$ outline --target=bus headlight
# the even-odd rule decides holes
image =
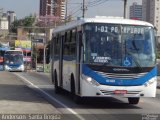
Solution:
[[[19,69],[23,69],[22,70],[24,69],[24,65],[20,65]]]
[[[3,66],[5,67],[5,70],[9,70],[11,68],[7,65]]]
[[[158,78],[154,77],[148,81],[143,85],[146,87],[147,87],[155,82],[157,79]]]
[[[97,86],[101,85],[97,82],[97,81],[92,78],[88,76],[82,75],[82,78],[87,82],[92,85]]]

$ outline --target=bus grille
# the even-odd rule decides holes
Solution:
[[[146,74],[148,74],[146,72],[144,73],[128,74],[123,74],[111,73],[107,73],[98,71],[94,71],[97,73],[102,76],[106,78],[115,79],[115,78],[120,79],[136,79],[141,77],[145,75]]]
[[[101,90],[100,91],[105,95],[114,95],[115,94],[114,91]],[[135,95],[140,93],[142,91],[127,91],[127,93],[125,94],[130,95]]]

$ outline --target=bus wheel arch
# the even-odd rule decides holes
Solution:
[[[81,97],[77,95],[76,95],[75,82],[74,76],[75,75],[71,74],[71,95],[73,100],[76,104],[80,104],[81,102]]]
[[[56,72],[56,71],[53,67],[53,63],[52,61],[51,70],[51,78],[53,85],[54,83],[54,75]]]
[[[75,89],[75,81],[74,76],[75,75],[71,74],[71,78],[70,87],[72,96],[74,94],[76,94]]]
[[[55,93],[57,94],[61,92],[60,87],[58,85],[57,74],[56,70],[54,70],[53,79],[52,81],[54,84]]]

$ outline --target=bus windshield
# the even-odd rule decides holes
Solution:
[[[23,55],[18,55],[14,54],[12,55],[5,55],[4,57],[4,61],[6,65],[15,64],[19,64],[19,65],[23,64]]]
[[[151,27],[147,26],[129,25],[125,25],[96,23],[91,23],[93,24],[85,24],[84,29],[85,33],[84,52],[84,62],[88,64],[102,64],[108,66],[112,66],[133,67],[138,67],[136,66],[145,67],[151,67],[155,65],[156,63],[155,44],[154,29]]]

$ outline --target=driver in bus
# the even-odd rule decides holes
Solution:
[[[90,45],[91,53],[97,53],[98,46],[97,41],[98,43],[98,37],[96,36],[92,36],[90,40]]]

